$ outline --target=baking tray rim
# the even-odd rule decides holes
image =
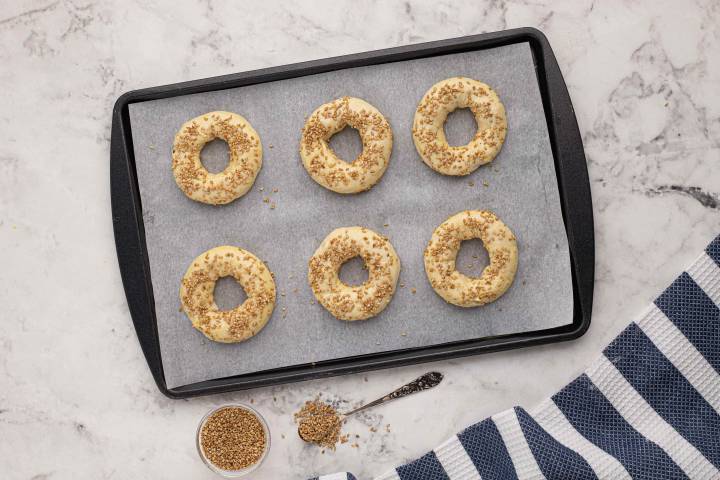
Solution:
[[[562,75],[547,38],[536,28],[521,28],[328,58],[131,91],[120,95],[113,108],[110,153],[111,206],[117,255],[128,306],[143,353],[159,390],[169,398],[181,398],[232,391],[459,357],[494,351],[575,339],[583,335],[590,326],[594,281],[594,227],[591,196],[586,161],[576,118]],[[128,106],[132,103],[232,88],[355,67],[381,64],[469,51],[476,51],[524,42],[530,45],[535,65],[549,132],[570,256],[574,304],[573,323],[556,328],[347,357],[204,381],[170,389],[166,386],[163,370],[140,198],[134,161]]]

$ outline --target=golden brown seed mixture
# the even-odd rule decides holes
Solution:
[[[311,401],[307,401],[300,410],[293,415],[299,426],[299,433],[304,440],[310,442],[315,443],[322,447],[329,448],[334,450],[337,443],[342,440],[340,435],[341,427],[341,420],[339,414],[332,406],[317,399]],[[340,443],[347,441],[347,436],[344,436],[345,441]]]
[[[262,457],[266,447],[267,439],[262,424],[255,414],[243,408],[237,407],[228,407],[217,411],[210,416],[202,427],[200,435],[200,446],[205,457],[214,465],[221,469],[231,471],[244,469],[258,462]]]

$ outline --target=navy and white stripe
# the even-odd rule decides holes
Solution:
[[[394,480],[593,479],[720,479],[720,239],[719,235],[692,266],[672,283],[637,321],[633,322],[603,351],[603,355],[581,375],[550,398],[528,411],[518,407],[502,412],[468,428],[422,457],[381,476],[375,480]],[[338,477],[326,476],[320,480],[346,479],[345,473]]]
[[[341,472],[343,473],[337,473],[329,475],[324,475],[319,477],[315,477],[309,480],[357,480],[356,477],[349,473]]]

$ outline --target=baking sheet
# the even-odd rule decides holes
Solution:
[[[350,69],[244,87],[130,104],[129,110],[165,379],[168,389],[210,379],[336,358],[551,328],[572,323],[573,301],[569,256],[548,132],[531,52],[527,42],[491,49]],[[432,84],[447,77],[462,75],[479,79],[494,87],[505,105],[508,119],[508,137],[498,158],[465,178],[439,176],[421,161],[411,139],[411,126],[417,102]],[[246,342],[227,346],[207,340],[180,311],[179,284],[188,264],[203,251],[223,244],[242,246],[266,261],[277,278],[278,300],[271,320],[263,330]],[[520,253],[518,273],[512,287],[498,301],[480,308],[464,309],[447,304],[429,287],[421,256],[434,228],[451,215],[466,208],[493,210],[516,234]],[[383,112],[394,129],[392,162],[380,182],[367,193],[345,196],[328,191],[311,180],[300,162],[298,147],[304,119],[319,105],[344,95],[362,97]],[[336,227],[362,225],[389,236],[401,259],[400,287],[386,310],[374,319],[358,322],[339,322],[316,303],[306,280],[307,262],[323,238]],[[170,168],[172,143],[177,129],[189,118],[214,110],[229,110],[245,116],[259,133],[264,147],[263,167],[250,193],[226,206],[210,206],[191,201],[177,188]],[[478,241],[464,242],[458,262],[461,272],[479,274],[487,257]],[[476,127],[471,117],[462,111],[452,115],[446,127],[449,139],[458,144],[470,139]],[[359,139],[347,128],[330,142],[345,159],[359,149]],[[203,151],[204,163],[216,171],[225,149],[216,141]],[[348,262],[340,277],[349,281],[362,280],[361,262]],[[216,289],[219,304],[230,305],[228,281]]]

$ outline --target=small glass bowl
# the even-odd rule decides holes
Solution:
[[[266,421],[260,413],[250,406],[243,404],[224,404],[208,412],[201,420],[197,429],[196,438],[196,446],[200,457],[208,468],[219,475],[225,478],[238,478],[243,477],[259,468],[265,459],[270,449],[270,432]],[[265,448],[259,460],[254,464],[240,470],[224,470],[212,463],[206,456],[201,445],[201,431],[207,421],[211,415],[225,408],[241,408],[251,413],[257,417],[263,429],[265,436]]]

